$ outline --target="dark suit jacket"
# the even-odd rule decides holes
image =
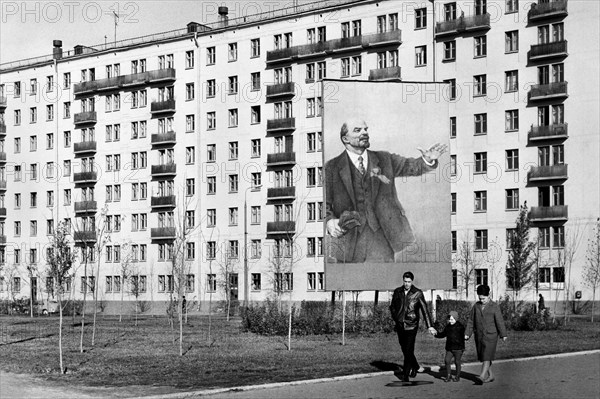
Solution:
[[[437,160],[431,168],[420,158],[407,158],[384,151],[373,151],[367,150],[369,162],[367,166],[367,173],[378,170],[378,174],[386,177],[390,180],[390,184],[386,184],[376,177],[371,177],[371,199],[374,205],[374,210],[384,234],[394,252],[399,252],[412,243],[415,239],[404,210],[399,200],[394,182],[395,177],[406,176],[419,176],[437,167]],[[352,182],[351,168],[354,167],[345,150],[338,156],[328,161],[325,166],[326,182],[326,222],[331,219],[338,219],[344,211],[357,211],[355,197]],[[352,228],[341,237],[337,239],[333,238],[331,244],[334,253],[338,254],[338,260],[343,261],[340,256],[343,252],[345,261],[353,260],[353,253],[358,235],[358,228]]]

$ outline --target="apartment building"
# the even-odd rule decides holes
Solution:
[[[322,300],[332,297],[325,289],[324,275],[321,116],[335,83],[325,79],[412,81],[447,81],[450,112],[448,131],[452,161],[452,237],[456,258],[465,240],[477,261],[470,284],[488,283],[498,295],[511,290],[505,275],[508,245],[520,205],[527,201],[535,237],[539,238],[539,279],[526,293],[533,299],[539,291],[547,298],[562,298],[567,288],[592,296],[582,277],[587,240],[599,212],[598,52],[589,51],[589,39],[598,40],[598,9],[582,2],[564,0],[534,4],[515,0],[417,1],[334,0],[303,4],[269,13],[229,19],[223,6],[219,22],[204,25],[192,22],[184,29],[93,47],[79,46],[67,51],[57,39],[51,56],[0,64],[0,261],[2,265],[2,298],[46,295],[45,252],[56,223],[69,220],[80,256],[71,288],[78,299],[97,282],[99,297],[107,303],[119,300],[124,289],[129,301],[131,279],[139,283],[141,300],[160,302],[169,301],[176,283],[172,271],[173,244],[186,232],[184,245],[186,298],[206,303],[211,299],[263,300],[277,293],[290,300]],[[460,262],[455,260],[452,289],[436,292],[447,298],[465,298]],[[571,236],[581,242],[570,264],[565,264],[563,254],[573,247]],[[131,277],[123,278],[123,265],[127,264]]]

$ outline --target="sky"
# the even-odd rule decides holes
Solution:
[[[116,35],[118,40],[184,28],[189,22],[208,23],[217,21],[218,17],[217,8],[223,5],[229,7],[229,19],[291,6],[294,0],[184,0],[165,0],[161,1],[149,0],[127,1],[117,0],[81,1],[72,0],[58,1],[14,1],[0,0],[0,63],[52,54],[52,40],[62,40],[64,50],[72,50],[74,46],[79,44],[91,46],[114,41],[115,29],[113,11],[120,15],[118,22]],[[300,2],[311,2],[315,0],[300,0]]]

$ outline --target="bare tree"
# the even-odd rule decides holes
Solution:
[[[562,249],[558,249],[557,264],[558,267],[564,270],[565,283],[563,306],[564,304],[564,322],[566,326],[569,319],[569,309],[571,285],[571,276],[572,266],[581,243],[582,242],[583,230],[581,225],[574,223],[573,225],[565,229],[564,242]]]
[[[592,236],[588,240],[588,246],[586,255],[587,261],[583,271],[583,282],[592,289],[592,299],[591,318],[591,322],[594,322],[594,307],[596,292],[600,284],[600,218],[598,218],[594,227]]]
[[[535,266],[537,265],[536,254],[536,243],[530,240],[530,224],[527,205],[526,203],[520,207],[520,211],[516,223],[516,227],[510,241],[506,275],[507,277],[507,285],[512,289],[513,295],[513,304],[516,311],[516,302],[522,290],[533,282],[536,276],[535,271]]]
[[[470,236],[467,230],[464,236],[462,243],[458,244],[457,252],[454,257],[453,260],[460,281],[462,281],[467,301],[469,298],[469,289],[475,278],[475,269],[479,268],[481,264],[481,259],[478,259],[475,249],[475,243],[470,241]]]
[[[490,284],[493,293],[498,293],[500,289],[500,277],[504,275],[504,268],[501,264],[500,261],[502,257],[502,247],[497,236],[489,247],[493,249],[493,251],[489,251],[486,258],[486,262],[490,275]]]
[[[59,360],[61,373],[65,373],[65,369],[63,363],[62,334],[63,318],[63,297],[65,293],[65,287],[70,276],[69,274],[75,260],[75,255],[70,242],[70,228],[63,223],[59,223],[51,239],[51,242],[47,254],[48,274],[52,279],[52,291],[56,294],[59,308]]]
[[[120,273],[122,281],[119,316],[119,322],[122,322],[124,295],[126,289],[126,285],[128,280],[132,274],[132,263],[134,260],[134,255],[132,246],[131,241],[123,244],[120,248]]]

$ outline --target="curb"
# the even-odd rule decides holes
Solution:
[[[183,399],[198,396],[206,396],[223,393],[232,392],[238,392],[302,385],[349,380],[353,380],[388,375],[393,375],[395,371],[382,371],[378,372],[366,373],[342,376],[285,382],[273,383],[258,385],[251,385],[236,387],[222,388],[158,395],[144,396],[138,398],[143,399]],[[576,352],[554,354],[521,358],[503,359],[494,362],[499,363],[520,362],[534,360],[566,357],[584,355],[600,354],[600,349],[596,350],[592,350]],[[422,369],[429,371],[439,372],[441,366],[438,365],[434,366],[423,366]],[[463,366],[475,366],[481,364],[478,362],[473,362],[469,363],[464,363]]]

